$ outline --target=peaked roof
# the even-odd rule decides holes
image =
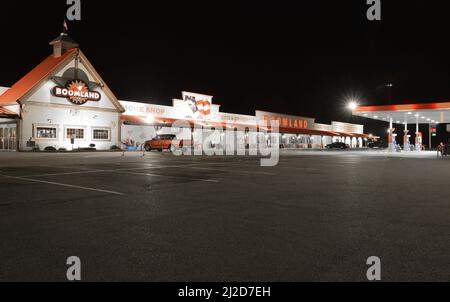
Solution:
[[[60,57],[56,58],[52,55],[49,56],[26,75],[0,96],[0,105],[15,105],[23,97],[39,84],[46,79],[55,71],[65,63],[73,59],[78,54],[86,65],[86,66],[96,79],[100,83],[104,84],[103,90],[111,99],[116,108],[121,112],[126,111],[119,102],[112,92],[92,66],[89,61],[78,48],[73,48]]]
[[[0,105],[12,105],[17,104],[17,101],[21,98],[37,85],[43,80],[49,76],[52,71],[53,71],[70,57],[74,55],[77,49],[73,49],[66,52],[63,56],[56,58],[52,55],[48,57],[31,71],[0,96]]]

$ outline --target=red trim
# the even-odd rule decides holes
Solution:
[[[144,117],[140,116],[122,115],[121,117],[121,121],[127,124],[134,125],[169,126],[176,122],[180,121],[188,123],[190,127],[206,127],[223,128],[243,130],[249,129],[255,131],[259,130],[266,131],[270,131],[271,127],[265,127],[252,125],[238,124],[228,124],[219,122],[203,121],[183,119],[156,118],[153,123],[148,123]],[[329,136],[362,137],[362,138],[370,136],[366,134],[347,133],[306,129],[281,128],[279,130],[280,133],[293,134],[303,134],[312,135]]]
[[[367,112],[390,111],[406,111],[423,110],[446,109],[450,109],[450,102],[442,102],[441,103],[437,103],[415,104],[394,105],[372,106],[362,106],[355,109],[354,112]]]

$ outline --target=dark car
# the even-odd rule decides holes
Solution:
[[[371,149],[383,149],[388,148],[388,145],[382,141],[372,141],[367,144],[367,147]]]
[[[349,145],[348,145],[344,143],[338,142],[337,142],[330,144],[326,145],[326,148],[329,149],[349,149]]]

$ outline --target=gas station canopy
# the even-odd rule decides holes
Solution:
[[[408,124],[429,124],[450,123],[450,102],[443,102],[439,103],[412,104],[396,105],[372,106],[360,106],[353,110],[353,115],[372,119],[381,121],[390,122],[392,118],[393,124],[404,124],[405,122]]]

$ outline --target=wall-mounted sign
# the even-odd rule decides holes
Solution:
[[[119,101],[126,111],[122,115],[131,115],[146,116],[150,114],[155,117],[178,118],[175,115],[175,111],[173,107],[149,104],[123,101]]]
[[[58,97],[63,97],[67,99],[74,104],[78,105],[82,105],[90,101],[98,101],[101,99],[101,95],[99,92],[90,90],[84,81],[78,80],[75,80],[67,82],[66,87],[60,87],[58,86],[53,88],[53,94]]]
[[[203,95],[189,92],[182,92],[183,100],[188,106],[191,113],[191,117],[195,119],[206,119],[210,118],[211,113],[212,101],[212,96]]]
[[[260,122],[264,121],[265,125],[269,125],[273,122],[278,123],[279,127],[283,128],[302,129],[314,129],[315,123],[314,119],[295,116],[292,116],[275,113],[260,111],[256,111],[256,117],[259,123]]]

